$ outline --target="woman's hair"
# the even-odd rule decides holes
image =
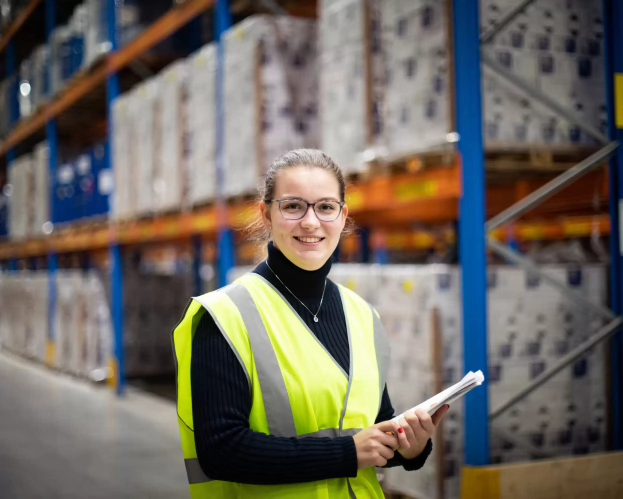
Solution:
[[[340,196],[340,201],[345,202],[347,183],[340,167],[324,152],[314,149],[297,149],[288,152],[274,160],[263,179],[258,189],[259,193],[258,204],[264,202],[268,208],[274,198],[276,184],[280,173],[286,169],[300,166],[323,169],[333,174],[339,184]],[[245,229],[245,238],[259,245],[267,243],[271,238],[270,232],[265,227],[260,215]],[[344,228],[343,235],[351,234],[354,230],[354,225],[349,218]]]

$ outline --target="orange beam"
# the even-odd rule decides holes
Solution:
[[[29,4],[7,30],[0,40],[0,53],[2,53],[7,47],[12,38],[14,38],[17,33],[31,16],[32,16],[37,8],[42,2],[42,0],[31,0]]]
[[[171,9],[135,40],[127,46],[116,53],[108,56],[104,64],[91,72],[77,76],[68,86],[66,90],[52,102],[44,107],[37,115],[20,123],[0,146],[0,157],[5,155],[11,149],[38,131],[44,128],[47,122],[53,119],[73,106],[100,85],[105,82],[108,75],[119,71],[145,52],[170,36],[193,19],[213,5],[214,0],[188,0],[182,5]]]

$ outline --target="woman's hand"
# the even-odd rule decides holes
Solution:
[[[429,439],[432,437],[437,427],[449,409],[449,405],[444,405],[431,416],[424,411],[419,410],[416,412],[408,411],[405,415],[405,417],[400,419],[401,427],[409,444],[408,448],[401,445],[398,450],[403,457],[409,460],[418,457],[425,449]]]
[[[394,457],[395,451],[399,448],[403,448],[408,449],[410,445],[405,432],[396,421],[386,421],[363,430],[355,435],[354,439],[357,451],[358,467],[360,469],[372,467],[382,467],[386,465],[388,460]]]

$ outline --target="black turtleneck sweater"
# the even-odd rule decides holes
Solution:
[[[209,314],[205,312],[198,323],[193,342],[191,369],[194,426],[196,446],[199,462],[205,474],[215,480],[262,485],[298,483],[357,476],[358,464],[355,444],[352,437],[299,439],[275,437],[252,431],[248,425],[252,402],[247,378],[234,353]],[[345,316],[337,286],[328,279],[322,307],[318,315],[319,322],[315,323],[312,314],[292,296],[293,292],[312,312],[318,310],[325,280],[331,268],[330,260],[317,271],[306,271],[293,264],[270,243],[268,264],[291,291],[286,289],[264,262],[254,270],[278,289],[341,367],[348,373],[350,356]],[[402,465],[406,470],[416,470],[423,466],[432,449],[430,440],[425,451],[417,459],[405,460],[398,452],[387,467]],[[385,387],[376,423],[387,420],[394,416],[394,410]]]

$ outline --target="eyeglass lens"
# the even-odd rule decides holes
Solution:
[[[303,218],[307,212],[308,206],[306,202],[299,200],[282,200],[280,203],[280,210],[285,219],[295,220]],[[336,220],[340,213],[341,209],[340,203],[333,201],[320,201],[312,205],[318,219],[322,221],[332,221]]]

